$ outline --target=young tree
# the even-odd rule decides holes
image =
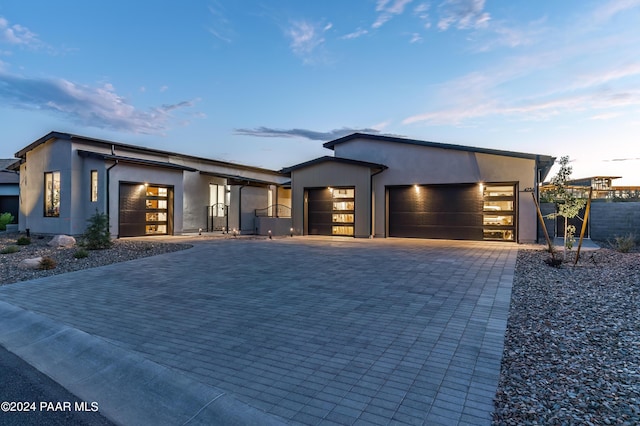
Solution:
[[[554,219],[559,216],[564,218],[564,235],[563,258],[566,259],[566,251],[571,249],[575,241],[574,237],[576,228],[568,223],[569,220],[578,216],[580,211],[586,204],[587,200],[583,198],[579,198],[567,188],[567,183],[572,173],[572,168],[569,164],[569,156],[564,156],[559,159],[560,168],[555,176],[550,180],[553,187],[550,194],[556,205],[556,212],[546,216]]]

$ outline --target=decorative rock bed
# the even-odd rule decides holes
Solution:
[[[78,259],[74,256],[78,248],[77,246],[68,248],[62,247],[53,247],[48,244],[53,240],[51,236],[45,237],[31,236],[31,244],[19,246],[19,251],[14,253],[0,254],[0,285],[84,269],[96,267],[129,260],[180,250],[192,247],[188,244],[126,240],[115,240],[111,248],[103,250],[89,250],[87,257]],[[34,266],[30,268],[23,268],[19,267],[22,261],[29,259],[43,258],[48,257],[54,260],[56,265],[54,269],[42,270]],[[9,246],[15,246],[17,240],[21,235],[17,233],[0,233],[0,250],[4,249]],[[67,239],[65,244],[71,241]]]
[[[573,257],[556,269],[543,262],[550,255],[542,250],[519,250],[499,386],[496,396],[494,418],[494,425],[568,425],[572,424],[597,425],[640,425],[640,253],[620,253],[606,248],[593,252],[582,253],[577,266],[572,266]]]

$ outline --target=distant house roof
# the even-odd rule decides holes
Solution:
[[[15,156],[23,160],[26,158],[26,153],[34,149],[38,146],[53,139],[69,140],[73,140],[111,147],[119,148],[141,152],[162,155],[167,155],[207,162],[207,163],[254,171],[276,174],[279,172],[273,170],[257,167],[238,164],[217,160],[194,156],[178,153],[160,150],[139,146],[88,137],[67,133],[53,131],[38,139],[16,153]]]
[[[289,173],[295,170],[326,162],[333,162],[360,166],[367,167],[373,170],[380,171],[387,169],[388,167],[384,165],[380,164],[356,160],[344,158],[328,156],[323,156],[309,161],[285,168],[281,169],[281,173]]]
[[[336,145],[356,139],[366,139],[387,142],[398,143],[453,150],[481,153],[504,156],[537,160],[538,163],[543,172],[543,178],[548,174],[555,161],[555,157],[544,155],[518,152],[460,145],[434,142],[411,139],[394,136],[379,135],[375,134],[355,133],[327,142],[323,146],[326,148],[334,150]]]
[[[19,184],[19,177],[18,173],[10,169],[9,167],[18,160],[16,159],[0,159],[0,184]]]

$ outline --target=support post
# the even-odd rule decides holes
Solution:
[[[548,234],[548,232],[537,200],[535,196],[535,193],[531,193],[536,208],[538,217],[542,226],[543,231],[548,245],[549,252],[551,253],[552,257],[555,257],[554,254],[552,243]]]
[[[585,211],[585,215],[583,223],[581,229],[580,237],[575,259],[574,262],[574,266],[576,265],[579,259],[581,247],[586,229],[590,213],[590,207],[592,198],[593,188],[591,187],[589,191],[589,195]]]

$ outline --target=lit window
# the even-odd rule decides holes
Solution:
[[[45,182],[44,215],[46,217],[59,217],[60,213],[60,172],[45,172]]]
[[[91,202],[97,202],[98,200],[98,171],[96,170],[92,170],[91,173]]]

